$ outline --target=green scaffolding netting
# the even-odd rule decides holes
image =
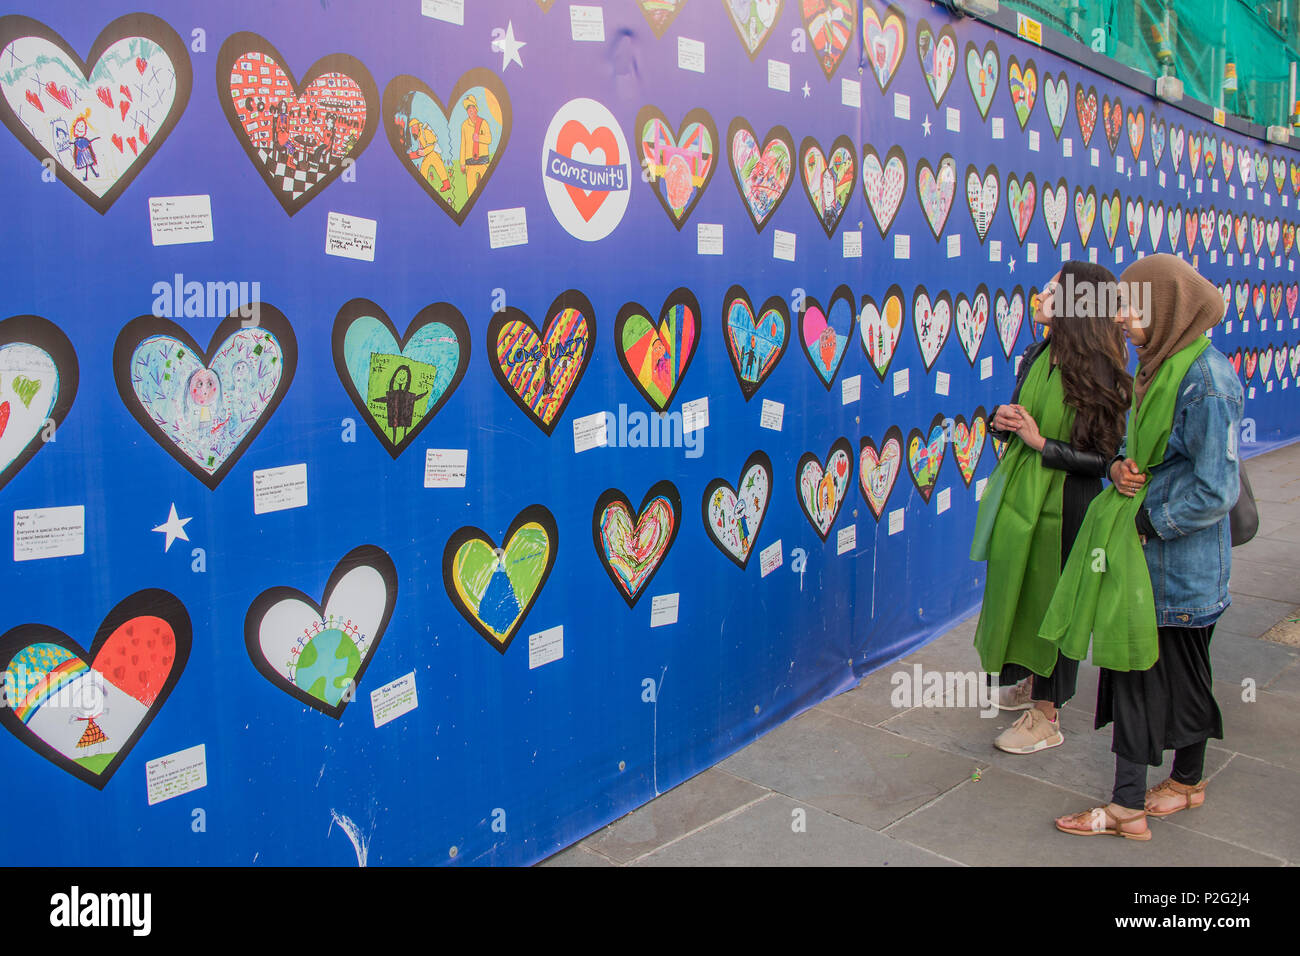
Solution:
[[[1300,57],[1300,0],[1252,3],[1245,0],[1009,0],[1003,5],[1042,22],[1045,28],[1051,28],[1150,76],[1175,75],[1184,82],[1186,95],[1263,125],[1289,125],[1294,106],[1290,68]],[[1230,78],[1235,66],[1235,90]]]

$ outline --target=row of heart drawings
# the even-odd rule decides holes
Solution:
[[[128,596],[106,616],[88,650],[54,628],[39,623],[16,626],[0,637],[0,665],[4,670],[6,701],[0,719],[17,738],[74,776],[102,789],[176,686],[190,654],[193,630],[188,612],[174,595],[154,588]],[[361,545],[344,556],[329,577],[321,602],[290,586],[273,586],[254,599],[245,618],[245,647],[254,666],[270,683],[305,705],[339,720],[355,693],[393,615],[399,579],[390,555],[374,545]],[[554,516],[543,504],[533,504],[518,512],[499,542],[477,527],[460,528],[445,545],[442,567],[446,594],[467,622],[493,648],[504,655],[542,591],[558,557],[559,535]],[[663,479],[648,490],[637,510],[619,489],[608,489],[598,498],[591,520],[595,554],[622,598],[632,609],[663,564],[680,531],[684,508],[674,483]],[[879,444],[862,437],[859,452],[860,491],[878,521],[905,461],[919,493],[928,502],[950,442],[963,480],[969,486],[986,441],[986,413],[980,407],[969,421],[937,415],[928,432],[913,429],[905,450],[901,430],[893,425]],[[743,464],[737,485],[718,477],[705,485],[701,516],[709,539],[733,564],[746,569],[767,515],[775,480],[769,455],[758,449]],[[838,438],[824,460],[811,452],[800,457],[794,479],[800,509],[824,542],[851,492],[854,466],[850,440]]]
[[[1283,381],[1288,371],[1293,379],[1300,378],[1300,343],[1292,347],[1284,342],[1275,346],[1271,344],[1263,348],[1238,349],[1227,355],[1229,362],[1240,375],[1244,370],[1244,380],[1248,382],[1258,373],[1262,382],[1267,383],[1273,374],[1279,382]]]
[[[210,488],[216,488],[272,415],[294,379],[299,343],[286,316],[267,302],[242,305],[217,326],[205,351],[178,323],[151,315],[137,317],[122,328],[113,351],[112,368],[122,404],[164,450]],[[402,335],[378,304],[358,297],[339,309],[332,332],[332,352],[339,379],[376,438],[396,460],[453,395],[469,368],[472,335],[458,308],[443,301],[420,310]],[[597,336],[596,314],[586,295],[570,288],[555,298],[540,324],[512,305],[493,314],[487,325],[486,342],[490,368],[505,393],[544,434],[552,435],[593,357]],[[76,352],[64,332],[46,318],[15,315],[0,322],[0,488],[49,440],[48,428],[61,426],[75,398],[79,374]],[[620,308],[613,327],[617,358],[632,384],[655,412],[670,408],[697,353],[703,330],[699,303],[690,289],[678,288],[667,296],[655,322],[652,311],[632,301]],[[721,332],[734,375],[747,402],[782,360],[792,337],[791,307],[777,295],[757,309],[739,285],[729,288],[722,305]],[[815,297],[802,300],[797,340],[820,381],[829,390],[842,364],[860,314],[851,289],[841,284],[824,307]],[[861,344],[882,381],[896,351],[904,320],[901,288],[892,287],[878,304],[869,296],[862,297]],[[917,342],[929,370],[954,325],[952,297],[918,289],[913,302]],[[973,299],[958,295],[955,311],[958,334],[973,363],[989,317],[990,295],[982,286]],[[999,335],[1008,357],[1024,320],[1024,293],[1018,289],[995,296]]]

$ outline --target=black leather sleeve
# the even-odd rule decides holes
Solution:
[[[1046,438],[1042,453],[1043,466],[1086,477],[1105,478],[1110,464],[1110,459],[1099,453],[1078,449],[1063,441]]]

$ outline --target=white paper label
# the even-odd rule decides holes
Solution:
[[[375,255],[377,224],[376,220],[352,216],[330,211],[328,215],[325,254],[359,260],[373,262]]]
[[[1120,247],[1115,249],[1114,258],[1115,263],[1119,264],[1123,262],[1124,258],[1124,251],[1122,247]]]
[[[949,373],[943,372],[936,373],[935,394],[946,397],[949,393],[950,381],[950,377]]]
[[[1061,261],[1065,262],[1071,259],[1071,244],[1069,241],[1061,243],[1060,247]]]
[[[906,234],[895,234],[894,251],[894,258],[897,260],[905,260],[910,258],[910,235]]]
[[[723,255],[723,224],[697,223],[697,255]]]
[[[603,7],[572,4],[569,8],[571,31],[571,36],[574,41],[585,42],[604,42],[605,38],[603,11]]]
[[[892,536],[902,531],[904,527],[904,509],[900,509],[891,510],[888,517],[888,535]]]
[[[781,431],[783,426],[784,404],[764,398],[761,411],[760,426],[769,430]]]
[[[1247,334],[1250,330],[1251,323],[1248,319],[1243,321],[1242,332]]]
[[[951,107],[946,108],[946,128],[952,132],[960,132],[961,125],[960,112],[957,108]]]
[[[1229,199],[1235,199],[1235,186],[1229,184],[1228,191]],[[1249,189],[1248,193],[1252,191]]]
[[[534,669],[540,666],[562,659],[564,654],[563,633],[563,625],[559,625],[531,635],[528,644],[529,670]]]
[[[150,197],[148,201],[152,244],[158,246],[213,241],[212,215],[209,194],[171,197]]]
[[[1088,250],[1088,257],[1090,262],[1094,264],[1097,263],[1098,257],[1098,250],[1094,247],[1090,247]]]
[[[1090,148],[1090,165],[1094,167],[1099,167],[1100,163],[1100,156],[1098,148]]]
[[[1148,169],[1146,160],[1139,160],[1139,175],[1144,177],[1147,175]]]
[[[681,410],[683,435],[709,426],[709,408],[707,396],[683,404]]]
[[[1254,386],[1252,386],[1248,389],[1248,393],[1247,395],[1248,399],[1254,399],[1256,395],[1256,390]]]
[[[910,119],[910,96],[904,93],[896,92],[893,97],[894,116],[899,119],[904,120]]]
[[[84,544],[85,507],[81,505],[20,510],[14,511],[14,561],[23,561],[57,557],[81,555],[85,553]]]
[[[257,515],[307,506],[308,502],[307,467],[305,463],[253,471],[254,499],[254,513]]]
[[[1026,258],[1028,263],[1035,264],[1038,262],[1038,244],[1035,242],[1029,242],[1026,247]]]
[[[676,624],[678,620],[680,593],[653,596],[651,606],[650,628]]]
[[[842,405],[847,405],[855,403],[860,400],[861,388],[861,375],[855,375],[841,380],[842,392]]]
[[[774,258],[789,261],[795,261],[796,233],[774,229],[773,246],[773,252]]]
[[[976,480],[974,487],[976,501],[981,501],[987,482],[987,478],[981,478]]]
[[[1271,206],[1271,196],[1266,191],[1263,195],[1264,205],[1267,206]]]
[[[1203,181],[1198,178],[1196,182],[1196,188],[1195,192],[1199,194],[1203,192]]]
[[[1000,262],[1002,257],[1002,244],[1000,240],[990,240],[988,245],[989,251],[989,262]]]
[[[1063,158],[1071,158],[1073,153],[1072,137],[1066,137],[1061,140]]]
[[[528,235],[526,217],[526,210],[523,206],[507,209],[489,211],[487,215],[488,221],[490,248],[495,249],[528,244]]]
[[[842,232],[843,248],[843,258],[862,258],[862,235],[861,231],[846,231]]]
[[[768,59],[768,85],[770,89],[785,92],[790,92],[790,65],[784,62]]]
[[[992,356],[987,356],[980,360],[980,369],[979,373],[981,381],[992,377],[993,371]]]
[[[961,238],[960,234],[951,234],[946,237],[947,255],[949,259],[960,257],[961,251]]]
[[[421,0],[421,11],[424,16],[460,26],[464,25],[464,0]]]
[[[895,396],[905,394],[909,389],[909,369],[905,368],[895,372],[893,376],[893,392]]]
[[[1230,319],[1225,322],[1225,334],[1231,334],[1233,330],[1233,323]]]
[[[575,454],[594,448],[606,446],[608,442],[607,431],[607,420],[606,412],[602,411],[574,419],[573,424],[574,446]]]
[[[1004,138],[1004,119],[1001,117],[993,117],[991,121],[991,135],[993,140],[1000,140]]]
[[[705,70],[705,46],[703,42],[682,37],[678,37],[678,65],[679,69],[695,72],[703,74]]]
[[[1035,130],[1030,130],[1028,136],[1028,147],[1030,151],[1036,152],[1040,151],[1040,136],[1039,132]]]
[[[382,726],[418,708],[418,701],[415,671],[413,671],[372,691],[370,695],[374,728]]]
[[[1272,389],[1273,391],[1274,382],[1271,380],[1266,383],[1265,387],[1266,393],[1271,393]]]
[[[1014,358],[1013,367],[1014,372],[1018,375],[1023,357],[1022,355],[1019,355]]]
[[[951,507],[951,488],[945,487],[938,492],[937,499],[937,506],[936,510],[939,515],[945,512]]]
[[[1179,189],[1182,190],[1186,189],[1186,175],[1181,173],[1179,175]]]
[[[783,564],[782,543],[779,539],[760,551],[760,567],[761,577],[765,577]]]
[[[841,80],[841,105],[852,108],[860,108],[861,104],[861,84],[857,81],[845,78]]]
[[[1122,155],[1118,155],[1115,157],[1116,161],[1116,172],[1120,174],[1124,173],[1124,159]]]
[[[148,806],[206,787],[207,782],[205,744],[200,744],[166,756],[157,758],[146,762],[146,782]]]
[[[1209,259],[1211,264],[1217,263],[1217,250],[1211,250],[1209,254]]]
[[[1219,181],[1216,179],[1212,179],[1211,184],[1212,192],[1217,194],[1219,190]]]
[[[1234,258],[1232,253],[1228,252],[1225,257],[1225,264],[1230,267],[1234,264],[1233,261]]]
[[[850,552],[856,549],[856,524],[840,529],[837,533],[837,556]]]
[[[1162,169],[1158,174],[1158,183],[1161,188],[1166,187],[1166,174]]]
[[[424,481],[424,488],[462,488],[466,487],[468,449],[430,449],[426,450]]]

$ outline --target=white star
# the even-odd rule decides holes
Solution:
[[[1009,272],[1014,273],[1016,264],[1016,261],[1014,257],[1008,257],[1008,264]]]
[[[1127,176],[1130,181],[1132,179],[1133,171],[1131,166],[1130,165],[1127,171]]]
[[[177,513],[175,504],[171,503],[168,520],[163,524],[152,529],[153,532],[164,533],[166,537],[164,550],[166,554],[177,538],[188,542],[189,538],[184,529],[185,525],[191,521],[192,517],[180,519]]]
[[[806,80],[801,89],[803,93],[804,98],[809,98],[811,90],[809,84]]]
[[[508,21],[504,37],[493,41],[492,48],[494,52],[501,52],[503,58],[502,63],[502,72],[508,67],[509,63],[513,62],[523,67],[522,61],[519,55],[519,51],[526,43],[515,39],[512,21]]]
[[[929,136],[931,132],[931,124],[927,114],[922,124],[923,132],[923,136]]]

